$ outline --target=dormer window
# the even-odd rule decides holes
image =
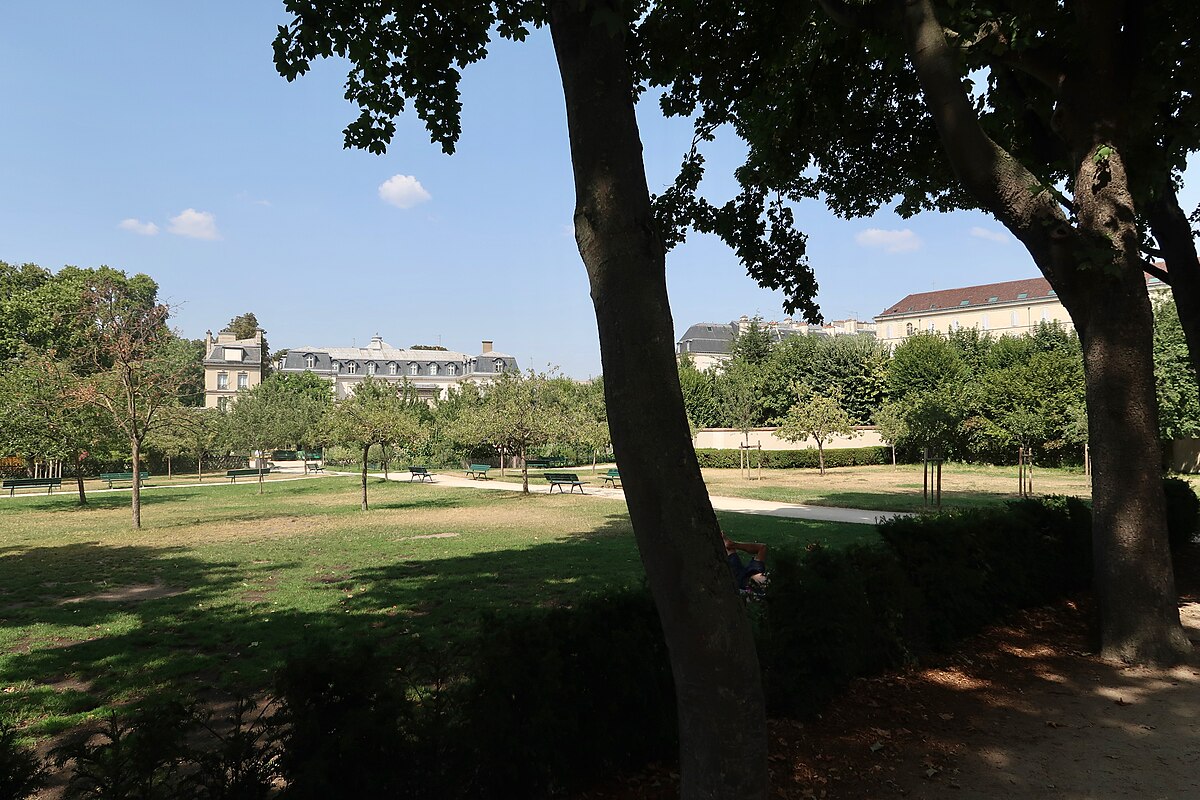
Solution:
[[[389,375],[397,375],[398,368],[396,362],[390,362],[388,366],[389,370]]]
[[[505,363],[502,359],[498,358],[494,360],[494,370],[496,373],[500,373],[504,371],[505,367]]]
[[[450,363],[447,367],[447,374],[450,376],[454,376],[456,373],[456,365]]]
[[[306,354],[305,359],[305,365],[307,369],[311,369],[315,368],[316,360],[314,354]]]
[[[409,363],[409,375],[419,375],[419,365],[415,363]]]
[[[995,303],[999,300],[998,296],[993,296],[988,298],[987,302],[990,303]]]
[[[340,371],[340,362],[336,361],[332,361],[332,368],[335,373],[339,371]]]
[[[438,373],[438,365],[434,363],[430,363],[428,367],[428,374],[435,377]]]
[[[358,366],[356,362],[349,362],[347,366],[347,372],[352,375],[357,374],[357,368]]]
[[[243,348],[229,347],[224,347],[224,360],[235,362],[243,362],[245,354]]]
[[[369,362],[367,366],[367,374],[373,377],[376,373],[377,367],[375,362]]]

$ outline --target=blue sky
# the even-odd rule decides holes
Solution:
[[[182,334],[195,338],[248,310],[256,313],[273,347],[364,344],[377,332],[393,345],[436,344],[474,353],[483,339],[538,370],[553,365],[581,379],[601,371],[596,332],[585,274],[570,231],[573,197],[562,97],[548,34],[540,30],[525,44],[495,43],[487,60],[466,70],[463,85],[463,136],[452,158],[431,143],[416,117],[404,117],[387,155],[343,150],[342,129],[358,112],[341,97],[345,70],[338,62],[317,63],[314,72],[290,85],[275,73],[270,49],[276,26],[287,21],[281,3],[219,0],[197,3],[126,0],[116,3],[48,1],[2,4],[0,17],[0,260],[48,267],[105,265],[154,276]],[[840,221],[814,202],[797,209],[820,286],[818,300],[827,319],[869,318],[908,293],[1034,276],[1037,270],[1020,245],[990,218],[979,214],[923,215],[907,221],[887,212],[868,220]],[[668,256],[668,280],[677,335],[698,321],[725,322],[744,314],[783,317],[780,295],[756,287],[722,243],[696,236]],[[643,103],[639,110],[650,190],[659,191],[671,181],[692,134],[687,121],[662,119],[654,103]],[[740,162],[738,143],[724,140],[710,156],[704,192],[722,201],[733,192],[729,171]]]

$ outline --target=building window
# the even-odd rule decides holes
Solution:
[[[393,362],[389,362],[389,374],[393,376],[397,374],[397,365]]]
[[[447,367],[447,374],[451,376],[456,375],[456,366],[453,364],[449,364]]]
[[[505,368],[505,362],[501,359],[498,358],[494,360],[494,370],[496,373],[500,373],[504,372]]]
[[[414,363],[409,363],[409,375],[419,375],[419,366]]]
[[[989,321],[988,316],[986,313],[982,315],[982,330],[989,330]]]
[[[333,361],[331,365],[332,369],[335,373],[339,371],[340,369],[340,363],[336,361]]]
[[[237,387],[239,390],[248,388],[248,374],[243,372],[238,374],[237,379]]]
[[[935,322],[931,321],[930,320],[928,327],[928,331],[931,333],[935,332],[936,328],[935,326]]]
[[[229,386],[228,377],[227,373],[222,372],[217,374],[217,390],[228,390]]]
[[[1048,313],[1046,309],[1042,309],[1041,313],[1040,318],[1042,322],[1046,322],[1048,318]]]
[[[428,374],[435,377],[438,373],[438,365],[433,363],[432,362],[429,366]]]
[[[357,362],[349,362],[347,366],[347,372],[352,375],[357,374]]]
[[[307,369],[314,369],[316,361],[315,356],[311,354],[305,355],[305,365]]]
[[[1010,315],[1011,327],[1017,327],[1019,317],[1018,313],[1015,309]]]
[[[961,329],[960,320],[956,319],[953,322],[952,327],[955,332]]]
[[[217,403],[217,407],[219,411],[224,412],[228,410],[229,401],[229,397],[219,397]]]
[[[906,325],[906,335],[910,336],[914,334],[914,326],[911,322]]]
[[[377,367],[375,362],[369,362],[367,366],[367,374],[373,377],[376,373]]]

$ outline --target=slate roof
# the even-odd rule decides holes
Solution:
[[[912,294],[908,295],[900,301],[882,312],[879,317],[899,316],[956,309],[976,308],[1042,299],[1051,299],[1057,297],[1046,278],[1039,277],[1020,280]]]
[[[258,341],[254,339],[245,339],[217,343],[211,346],[203,361],[204,365],[237,365],[241,364],[255,366],[261,365],[261,347]],[[227,347],[239,348],[245,351],[245,358],[241,361],[227,361],[224,357],[223,349]]]
[[[700,323],[690,326],[677,343],[679,352],[712,353],[724,354],[729,352],[734,336],[734,328],[732,324],[712,323]]]

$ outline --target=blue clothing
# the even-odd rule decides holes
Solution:
[[[748,564],[743,564],[737,552],[727,554],[727,562],[738,590],[747,589],[751,576],[765,573],[765,564],[757,559],[751,559]]]

